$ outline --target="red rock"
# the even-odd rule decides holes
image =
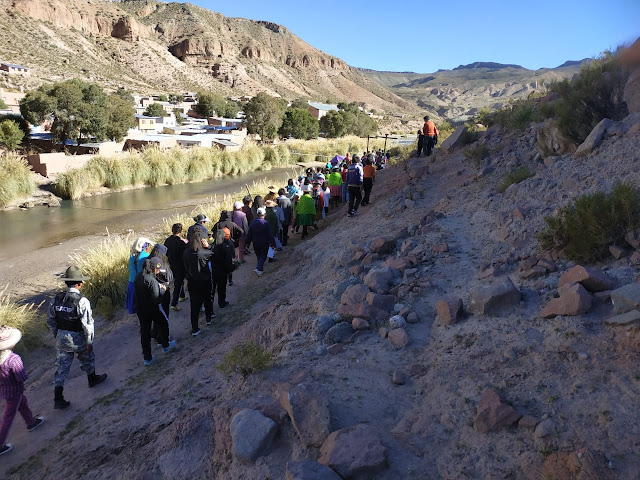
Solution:
[[[329,407],[329,400],[327,392],[321,384],[314,382],[305,382],[293,386],[284,394],[280,398],[281,405],[288,414],[297,433],[304,445],[311,446],[320,446],[329,433],[330,418]]]
[[[352,321],[352,328],[355,330],[364,330],[370,328],[370,323],[365,320],[361,318],[354,318]]]
[[[412,312],[409,313],[406,318],[407,322],[412,323],[417,323],[420,321],[419,317],[417,313],[412,311]]]
[[[580,315],[585,313],[590,309],[592,302],[592,297],[581,284],[575,284],[563,289],[560,297],[552,299],[540,312],[540,316],[544,318],[548,318],[560,315]]]
[[[409,343],[409,337],[405,330],[401,328],[391,330],[388,334],[388,337],[393,345],[398,348],[402,348],[406,347]]]
[[[352,258],[352,261],[358,262],[362,260],[365,256],[366,254],[362,251],[357,251],[359,252],[355,252]]]
[[[520,305],[521,294],[508,277],[501,281],[497,281],[489,285],[479,285],[472,290],[470,301],[468,307],[468,311],[475,314],[492,314],[497,313],[510,306]]]
[[[521,261],[519,264],[518,270],[520,271],[524,271],[529,270],[536,266],[539,260],[537,256],[534,255],[527,258]]]
[[[528,270],[521,270],[520,273],[521,278],[529,279],[534,278],[536,278],[542,276],[546,274],[547,270],[546,268],[542,266],[537,265]]]
[[[463,308],[463,301],[459,298],[448,297],[448,298],[439,300],[436,305],[436,309],[440,323],[446,325],[451,325],[455,323],[458,317],[462,312]]]
[[[526,215],[526,211],[522,208],[517,206],[518,207],[515,207],[512,213],[513,217],[522,220],[524,220]]]
[[[494,432],[498,431],[507,427],[518,421],[522,417],[511,406],[503,401],[499,393],[492,389],[488,389],[484,391],[477,408],[477,415],[474,420],[476,430],[481,433]]]
[[[634,251],[631,255],[629,259],[630,263],[634,265],[640,264],[640,252],[638,251]]]
[[[318,462],[333,469],[343,478],[358,477],[362,475],[370,476],[384,469],[386,464],[386,449],[381,443],[379,435],[373,427],[364,424],[360,424],[333,432],[328,436],[320,449],[321,456]]]
[[[341,343],[336,343],[327,347],[327,352],[334,355],[342,352],[343,350],[343,344]]]
[[[383,263],[383,267],[386,267],[403,272],[411,266],[411,262],[407,258],[395,257],[390,257]]]
[[[554,452],[549,455],[543,463],[541,475],[546,479],[555,480],[609,480],[615,478],[613,472],[608,468],[606,459],[602,453],[592,451],[586,448],[582,448],[574,452]],[[536,475],[540,475],[539,471]]]
[[[378,332],[380,337],[382,338],[386,338],[388,335],[389,331],[388,329],[384,327],[380,327]]]
[[[411,308],[408,306],[404,306],[398,313],[398,315],[402,316],[405,319],[411,311]]]
[[[537,418],[530,415],[525,415],[519,420],[518,424],[518,428],[529,430],[533,431],[537,425],[539,423],[538,422]]]
[[[349,273],[354,276],[358,276],[359,275],[364,271],[364,267],[361,265],[358,265],[354,266],[349,269]]]
[[[383,310],[390,311],[392,310],[395,303],[395,297],[392,295],[383,295],[371,292],[366,296],[366,302],[373,306]]]
[[[626,250],[616,245],[612,245],[608,247],[611,254],[615,259],[619,259],[623,257],[627,254]]]
[[[370,265],[372,264],[373,260],[373,255],[370,253],[369,253],[365,255],[361,262],[361,264],[365,266]]]
[[[444,253],[449,251],[449,247],[447,243],[446,242],[444,243],[432,246],[431,250],[435,253]]]
[[[490,277],[494,277],[498,275],[499,274],[499,270],[495,267],[494,268],[493,266],[486,269],[481,273],[479,277],[482,279]]]
[[[557,271],[557,267],[555,263],[554,262],[544,258],[538,261],[537,266],[543,267],[544,268],[549,272],[553,272]]]
[[[341,305],[364,303],[367,297],[370,292],[369,288],[362,284],[356,284],[350,286],[346,288],[341,297]]]
[[[384,254],[391,253],[395,247],[395,239],[391,237],[385,236],[380,236],[373,239],[370,245],[371,253],[377,253]]]
[[[616,281],[601,271],[593,268],[576,265],[561,275],[558,284],[559,287],[567,284],[576,283],[582,284],[585,288],[591,292],[595,292],[607,290],[611,290],[616,286]]]
[[[380,321],[384,319],[388,316],[387,312],[365,303],[358,304],[338,305],[337,312],[343,319],[351,321],[354,318],[361,318],[370,321]]]

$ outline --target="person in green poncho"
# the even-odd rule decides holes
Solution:
[[[308,236],[308,226],[313,226],[315,221],[316,209],[315,201],[310,195],[312,189],[310,185],[304,185],[302,188],[303,195],[299,199],[297,210],[297,217],[296,222],[303,227],[302,240]]]
[[[332,173],[329,175],[328,182],[330,193],[330,199],[329,204],[332,209],[336,207],[340,203],[341,199],[342,191],[342,176],[339,171],[340,170],[336,167],[332,169]]]

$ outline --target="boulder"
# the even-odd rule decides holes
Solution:
[[[380,327],[378,331],[380,337],[383,338],[387,338],[389,331],[390,330],[384,327]]]
[[[232,453],[235,458],[242,461],[251,462],[255,460],[270,444],[276,435],[277,429],[277,425],[270,419],[266,417],[259,411],[250,409],[243,409],[234,416],[231,422],[230,429],[232,440]]]
[[[342,352],[344,348],[342,343],[338,343],[330,345],[326,348],[327,352],[333,355],[336,355]]]
[[[615,259],[619,259],[625,257],[627,253],[627,251],[623,248],[617,245],[609,245],[609,250],[611,254]]]
[[[384,294],[388,292],[393,285],[394,279],[394,275],[392,269],[386,268],[374,268],[370,270],[364,278],[364,284],[374,292]]]
[[[588,136],[576,150],[573,156],[578,157],[585,156],[593,151],[601,142],[607,130],[614,122],[608,118],[604,118],[595,126]]]
[[[488,285],[479,285],[472,290],[468,307],[468,311],[475,314],[492,314],[497,313],[507,307],[519,305],[521,298],[521,294],[508,277],[502,281],[498,281]]]
[[[612,278],[600,270],[579,265],[576,265],[562,274],[558,282],[558,286],[560,287],[567,284],[576,283],[582,284],[585,288],[591,292],[610,290],[615,287],[616,281]]]
[[[324,344],[330,345],[342,342],[351,336],[353,330],[351,324],[347,322],[341,322],[336,324],[328,330],[324,337]]]
[[[542,471],[536,470],[534,476],[540,476],[546,479],[555,480],[608,480],[614,478],[614,473],[608,468],[605,456],[601,453],[592,451],[586,448],[583,448],[573,452],[553,452],[546,458],[542,466]]]
[[[388,337],[392,344],[398,348],[404,348],[409,344],[410,340],[408,335],[404,329],[400,328],[397,328],[392,330],[388,333]]]
[[[463,125],[459,127],[446,139],[442,142],[441,147],[444,151],[448,151],[452,149],[461,144],[461,139],[467,130],[467,127]]]
[[[383,310],[390,311],[392,310],[395,303],[395,297],[392,295],[383,295],[371,292],[366,296],[366,302],[371,305]]]
[[[446,325],[451,325],[455,323],[458,317],[463,311],[463,303],[461,299],[456,297],[443,298],[436,303],[436,309],[440,323]]]
[[[543,157],[562,155],[568,153],[572,153],[576,150],[576,145],[562,134],[555,120],[551,118],[546,120],[543,124],[537,127],[537,141],[539,150]]]
[[[541,310],[539,315],[544,318],[548,318],[560,315],[580,315],[585,313],[590,309],[593,298],[591,294],[580,284],[574,284],[565,288],[561,292],[560,297],[550,300],[546,306]]]
[[[518,422],[518,428],[528,430],[533,430],[537,427],[538,421],[536,417],[529,415],[524,415]]]
[[[407,171],[409,178],[413,179],[420,178],[424,176],[429,174],[429,165],[426,158],[424,159],[414,159],[407,161]]]
[[[374,238],[371,242],[370,247],[372,253],[387,254],[392,252],[395,247],[396,242],[395,239],[389,236],[379,236]]]
[[[353,330],[365,330],[370,328],[370,323],[365,320],[361,318],[354,318],[352,321],[352,326]]]
[[[405,381],[405,377],[404,373],[398,370],[395,370],[392,375],[392,383],[396,385],[404,385],[406,380]]]
[[[539,423],[536,427],[533,435],[537,438],[544,438],[554,434],[556,431],[556,426],[552,419],[548,418]]]
[[[404,257],[390,257],[384,262],[382,266],[386,267],[403,272],[411,267],[411,262],[408,258]]]
[[[350,478],[365,475],[369,476],[384,469],[386,464],[386,448],[382,445],[379,435],[373,427],[364,424],[360,424],[333,432],[327,437],[320,450],[321,456],[318,462],[333,469],[343,478]]]
[[[341,305],[337,307],[337,312],[341,318],[350,322],[355,318],[362,318],[370,322],[377,321],[384,321],[388,316],[388,312],[386,311],[365,303],[361,303],[359,304]]]
[[[420,319],[418,315],[414,310],[407,315],[406,319],[408,323],[417,323],[421,320]]]
[[[317,316],[312,322],[312,331],[317,335],[325,335],[328,330],[335,325],[336,321],[336,317],[332,316]]]
[[[322,385],[316,382],[304,382],[291,387],[280,399],[280,403],[291,419],[293,426],[301,441],[306,446],[320,446],[329,433],[330,422],[329,399],[327,392]]]
[[[611,299],[616,313],[625,313],[634,310],[640,310],[640,283],[632,283],[626,285],[611,292]]]
[[[630,231],[625,234],[625,241],[633,248],[639,251],[640,247],[640,231],[636,230],[632,231]]]
[[[509,404],[505,403],[498,392],[492,389],[488,389],[484,391],[477,408],[477,414],[474,420],[476,430],[481,433],[496,432],[509,426],[518,421],[522,417]]]
[[[341,478],[333,469],[314,461],[298,461],[296,462],[287,462],[285,480],[341,480]]]
[[[345,305],[348,304],[357,304],[362,303],[366,300],[367,296],[370,292],[369,288],[362,284],[356,284],[348,287],[344,292],[341,297],[341,304]]]
[[[391,329],[402,328],[406,327],[406,322],[405,318],[401,315],[398,315],[400,314],[392,316],[389,320],[389,325]]]
[[[631,311],[615,316],[605,320],[605,324],[612,326],[625,326],[632,325],[640,323],[640,311],[636,310],[631,310]]]

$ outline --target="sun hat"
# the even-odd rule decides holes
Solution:
[[[0,328],[0,350],[7,350],[11,349],[20,341],[22,337],[22,333],[17,329],[3,324]]]
[[[204,222],[206,223],[210,222],[210,221],[206,215],[202,214],[199,214],[194,217],[193,218],[196,223],[200,223]]]
[[[269,186],[268,189],[269,192],[272,193],[277,193],[277,190],[275,186]]]
[[[265,216],[266,212],[266,209],[263,207],[259,207],[256,212],[257,216]]]
[[[234,210],[239,210],[243,207],[243,203],[239,201],[235,201],[237,202],[234,202],[233,207]]]
[[[60,280],[65,281],[72,281],[83,282],[91,278],[82,274],[82,270],[77,266],[74,265],[67,268],[63,277],[60,277]]]
[[[276,206],[277,205],[276,202],[275,202],[271,200],[267,200],[265,203],[265,206],[271,208]]]
[[[132,247],[132,250],[139,253],[148,245],[153,243],[153,242],[145,237],[138,237],[134,243]]]

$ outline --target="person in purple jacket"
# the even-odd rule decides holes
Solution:
[[[11,351],[22,337],[21,331],[3,324],[0,328],[0,398],[5,399],[5,407],[4,414],[0,428],[0,456],[12,450],[13,445],[5,442],[15,417],[18,411],[25,422],[28,431],[32,431],[44,422],[44,416],[34,416],[28,405],[27,398],[24,394],[24,382],[29,378],[24,368],[21,357]]]
[[[266,210],[263,206],[256,210],[257,217],[251,222],[247,236],[246,243],[248,247],[253,241],[254,251],[257,257],[257,266],[254,271],[258,277],[262,276],[265,262],[267,258],[269,247],[275,248],[276,244],[274,235],[269,224],[265,219]]]
[[[348,205],[348,216],[350,217],[357,214],[358,208],[362,200],[361,189],[363,182],[363,170],[359,163],[359,157],[355,154],[347,171],[346,180],[349,198]]]

